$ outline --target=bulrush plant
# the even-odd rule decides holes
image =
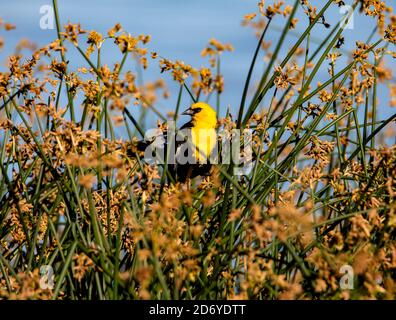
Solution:
[[[365,41],[343,37],[348,21],[328,21],[328,10],[339,10],[347,1],[260,1],[256,12],[244,14],[242,25],[254,28],[258,39],[239,99],[228,112],[220,98],[228,93],[219,63],[223,55],[232,55],[233,46],[211,38],[201,53],[208,65],[198,68],[148,50],[149,35],[131,35],[118,23],[105,34],[70,23],[61,28],[55,0],[53,0],[58,38],[40,49],[25,40],[7,60],[7,68],[0,73],[0,299],[396,299],[396,178],[395,113],[396,87],[391,66],[396,56],[396,20],[388,1],[359,0],[350,2],[350,15],[367,15],[373,30]],[[233,174],[240,164],[232,162],[215,164],[207,175],[181,181],[170,178],[167,163],[147,163],[138,145],[145,135],[145,120],[150,114],[157,119],[158,128],[166,130],[166,122],[177,120],[186,102],[207,101],[220,115],[217,126],[219,141],[234,129],[252,132],[252,167],[241,175]],[[142,83],[137,73],[126,68],[125,61],[136,60],[142,71],[150,64],[157,64],[164,76],[157,81]],[[103,61],[103,51],[112,44],[119,49],[120,61],[110,66]],[[15,26],[0,20],[0,49],[7,44],[6,39]],[[174,111],[166,113],[158,102],[172,94],[176,95]],[[283,26],[276,43],[269,43],[268,38],[275,24]],[[74,49],[85,61],[77,68],[67,56]],[[179,91],[171,93],[167,81],[175,81]],[[122,140],[115,134],[120,127],[126,132]],[[263,58],[265,70],[259,71],[258,61]]]

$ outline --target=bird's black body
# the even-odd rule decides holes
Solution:
[[[160,154],[164,155],[164,159],[160,159],[160,162],[166,165],[168,172],[170,176],[170,180],[177,182],[184,182],[188,179],[192,179],[198,176],[209,176],[212,164],[208,163],[204,164],[180,164],[176,162],[175,164],[167,164],[166,157],[168,150],[168,141],[166,132],[163,132],[162,136],[165,140],[163,147],[164,148],[156,147]],[[149,141],[141,140],[143,141],[138,141],[135,147],[138,151],[143,152],[154,143],[155,139]],[[192,127],[192,122],[190,121],[181,127],[180,130],[187,129]],[[183,141],[176,141],[175,151],[183,144],[189,142]],[[135,151],[134,153],[131,148],[128,152],[128,155],[132,157],[135,156]],[[185,151],[186,157],[188,152],[186,147]]]

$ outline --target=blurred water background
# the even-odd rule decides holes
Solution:
[[[61,24],[65,25],[68,21],[80,24],[85,31],[94,29],[104,34],[119,21],[123,28],[134,35],[142,34],[151,34],[151,41],[148,45],[149,51],[156,51],[161,56],[174,60],[179,59],[195,67],[208,66],[207,58],[201,58],[200,53],[212,36],[224,43],[231,43],[236,50],[231,53],[223,53],[221,60],[221,69],[225,79],[225,90],[221,98],[221,115],[223,117],[228,107],[235,114],[239,107],[243,87],[257,41],[252,29],[240,25],[245,14],[257,11],[257,0],[111,0],[58,0]],[[44,5],[52,5],[51,1],[39,0],[0,0],[0,16],[6,21],[17,25],[17,29],[0,35],[5,38],[5,47],[0,52],[0,70],[4,70],[8,55],[13,53],[15,47],[21,39],[27,38],[39,46],[47,44],[56,39],[56,30],[41,30],[39,23],[41,17],[40,8]],[[345,44],[343,49],[347,51],[354,47],[356,41],[366,41],[375,26],[375,21],[371,18],[354,14],[353,29],[344,30]],[[173,110],[177,99],[178,85],[172,81],[171,76],[159,73],[158,60],[149,60],[150,67],[142,73],[144,81],[154,80],[161,76],[165,78],[171,94],[170,99],[158,101],[156,107],[162,112]],[[296,29],[287,37],[280,54],[282,60],[287,51],[295,42],[306,26],[306,18],[300,10],[297,16],[302,22],[298,24]],[[386,83],[379,88],[379,119],[384,119],[395,112],[389,105],[388,91]],[[111,66],[115,61],[121,61],[122,55],[114,45],[110,43],[103,48],[102,62]],[[275,45],[279,39],[285,19],[279,17],[274,20],[266,40]],[[75,71],[78,66],[87,65],[76,50],[70,46],[66,54],[70,69]],[[331,31],[323,26],[317,26],[312,33],[312,46],[313,48]],[[334,6],[326,16],[326,20],[333,26],[343,17],[335,5]],[[257,82],[266,65],[262,55],[257,63],[253,84]],[[323,67],[314,82],[328,80],[327,67]],[[155,126],[156,115],[147,117],[146,126]],[[125,69],[136,70],[136,63],[129,58]],[[191,101],[186,92],[182,100],[182,107],[187,107]],[[139,114],[139,107],[131,105],[130,109],[133,114]],[[311,2],[320,7],[327,1],[317,0]],[[395,62],[387,58],[388,65],[395,71]],[[386,0],[387,4],[396,4],[396,0]],[[293,5],[294,1],[286,0],[287,4]],[[123,132],[122,127],[117,133],[122,136]],[[62,102],[66,105],[66,98]],[[373,41],[379,38],[375,36]]]

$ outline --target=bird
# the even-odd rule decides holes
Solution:
[[[167,165],[168,171],[175,182],[185,182],[190,179],[200,176],[206,176],[210,175],[212,165],[210,161],[211,152],[215,149],[217,142],[217,135],[216,131],[217,119],[216,111],[208,104],[204,102],[194,102],[188,109],[181,113],[181,115],[187,115],[191,117],[189,121],[179,128],[179,133],[181,132],[182,137],[188,138],[181,141],[175,141],[175,162]],[[136,145],[137,150],[141,151],[145,151],[148,146],[153,145],[154,139],[149,141],[145,140],[138,141]],[[167,156],[167,152],[169,145],[166,132],[164,136],[165,140],[163,154]],[[184,162],[178,161],[183,158],[191,161]]]

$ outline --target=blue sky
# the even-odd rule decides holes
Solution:
[[[83,28],[89,30],[94,29],[104,33],[118,21],[126,30],[133,34],[151,34],[152,40],[148,46],[150,50],[158,52],[161,56],[173,59],[180,59],[196,67],[207,65],[207,60],[200,57],[200,53],[212,36],[222,42],[231,42],[236,51],[223,54],[221,66],[225,79],[225,89],[221,102],[223,114],[228,107],[235,112],[238,108],[247,72],[257,42],[252,29],[240,26],[243,15],[256,11],[257,0],[202,0],[198,1],[188,0],[111,0],[84,0],[58,0],[61,21],[63,25],[69,21],[74,23],[79,22]],[[5,48],[0,53],[0,70],[4,68],[6,57],[13,52],[15,45],[23,38],[27,38],[40,45],[44,45],[56,39],[56,30],[40,30],[39,23],[41,16],[39,12],[41,5],[51,5],[51,1],[35,0],[21,0],[7,1],[1,0],[0,5],[0,16],[6,21],[16,24],[18,29],[2,35],[6,40]],[[351,48],[356,41],[365,41],[375,26],[374,20],[358,15],[354,15],[354,30],[345,30],[346,49]],[[158,106],[162,111],[173,110],[177,96],[177,85],[172,83],[171,78],[165,75],[171,94],[171,99],[160,102]],[[280,35],[279,31],[282,27],[285,20],[281,18],[276,18],[267,39],[275,45]],[[301,23],[295,32],[287,38],[280,55],[281,59],[287,53],[287,49],[294,43],[305,26]],[[72,69],[84,63],[77,51],[72,48],[66,53]],[[103,50],[104,54],[102,61],[110,65],[121,59],[120,52],[110,50]],[[156,61],[150,61],[150,67],[143,75],[144,80],[153,80],[160,76]],[[382,115],[391,115],[394,111],[387,106],[387,91],[384,86],[380,92],[380,102],[383,106]],[[313,46],[325,36],[328,31],[322,25],[314,29],[312,34]],[[326,18],[330,24],[338,22],[341,15],[335,7],[328,14]],[[255,82],[265,67],[264,59],[259,58],[254,78]],[[316,81],[328,79],[325,66]],[[126,68],[135,69],[133,61],[129,61]],[[187,94],[183,99],[183,104],[188,106],[189,100]],[[294,0],[286,0],[286,4],[293,4]],[[300,12],[297,16],[301,19],[305,18]],[[326,1],[312,1],[321,4]],[[385,1],[390,4],[396,0]],[[395,69],[394,61],[390,66]]]

